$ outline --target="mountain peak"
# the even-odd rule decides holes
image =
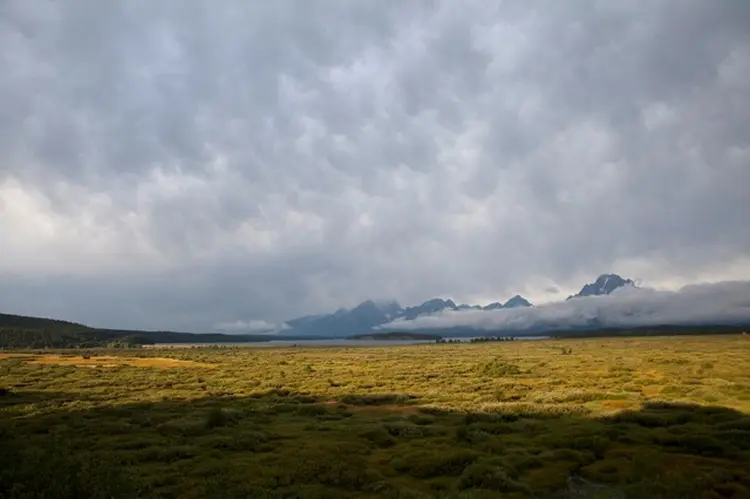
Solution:
[[[441,298],[435,298],[426,301],[419,306],[411,307],[407,307],[404,311],[404,317],[407,321],[413,319],[420,315],[440,312],[447,309],[452,310],[457,310],[458,308],[453,300],[449,299],[445,300]]]
[[[496,302],[491,303],[480,308],[487,311],[492,310],[522,307],[529,307],[533,306],[530,302],[520,295],[516,294],[509,299],[504,303]]]
[[[351,312],[361,312],[366,311],[379,312],[394,315],[403,309],[398,302],[394,300],[389,301],[383,300],[371,300],[371,299],[363,302],[356,306]]]
[[[366,300],[355,307],[353,310],[361,309],[374,308],[378,308],[373,300]]]
[[[635,286],[635,282],[630,279],[626,279],[616,274],[602,274],[592,283],[584,285],[579,293],[568,298],[568,299],[576,297],[608,295],[618,288],[626,286]]]
[[[441,298],[433,298],[422,303],[419,307],[428,308],[435,308],[439,307],[446,308],[456,308],[455,303],[450,299],[445,300]]]
[[[520,295],[516,294],[507,301],[503,306],[503,308],[528,307],[533,306],[530,302]]]

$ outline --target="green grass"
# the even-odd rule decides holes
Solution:
[[[349,348],[227,348],[104,350],[41,352],[35,357],[0,353],[0,498],[51,497],[176,497],[282,497],[287,498],[384,497],[402,498],[557,497],[688,498],[750,497],[750,339],[742,336],[631,338]]]

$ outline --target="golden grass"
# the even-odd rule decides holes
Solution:
[[[47,452],[54,441],[66,441],[65,458],[111,459],[135,489],[117,497],[416,497],[570,497],[569,479],[578,477],[610,488],[616,498],[750,497],[750,338],[743,336],[524,341],[391,347],[142,349],[0,354],[0,386],[10,389],[0,400],[0,428],[16,436],[22,448]]]
[[[20,359],[31,364],[55,365],[96,368],[111,368],[119,366],[151,367],[158,368],[190,367],[213,368],[215,364],[162,357],[148,357],[144,358],[134,357],[124,357],[108,355],[87,356],[77,355],[39,354],[9,353],[0,353],[0,360],[9,359]]]

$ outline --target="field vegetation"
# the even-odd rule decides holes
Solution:
[[[557,340],[418,345],[410,347],[109,349],[8,352],[0,354],[0,498],[204,498],[339,498],[362,497],[419,498],[524,498],[528,497],[695,498],[750,497],[750,337],[733,336]]]

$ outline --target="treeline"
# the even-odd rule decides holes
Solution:
[[[125,348],[160,343],[173,343],[177,344],[194,343],[234,343],[268,341],[270,337],[262,335],[231,335],[216,333],[196,334],[183,332],[123,330],[92,328],[81,324],[59,320],[29,317],[6,314],[0,314],[0,349],[82,348],[100,348],[104,347]]]
[[[154,343],[147,338],[132,334],[124,335],[111,331],[92,329],[71,330],[50,328],[48,327],[35,329],[31,328],[5,327],[0,326],[0,348],[7,349],[15,349],[30,348],[34,349],[51,348],[83,348],[110,347],[134,347]]]
[[[264,341],[268,341],[269,337],[258,335],[228,335],[215,333],[199,334],[164,331],[140,331],[114,330],[87,328],[77,329],[47,327],[39,328],[29,328],[7,327],[0,326],[0,348],[5,349],[78,348],[100,348],[104,347],[129,348],[159,343],[174,344],[197,343],[238,343]]]
[[[382,340],[399,341],[422,340],[428,341],[431,340],[439,340],[443,338],[440,335],[423,333],[419,333],[395,331],[374,333],[361,334],[347,337],[347,339],[356,340]]]
[[[91,329],[82,324],[56,319],[42,318],[0,313],[0,327],[30,328],[35,329],[47,327],[74,329],[78,330],[83,329]]]
[[[104,342],[115,337],[112,335],[104,335],[96,330],[77,323],[59,320],[4,314],[0,314],[0,348],[55,348],[99,346]]]
[[[464,340],[458,338],[446,339],[442,338],[435,341],[438,344],[463,343],[463,342],[474,343],[496,342],[515,341],[517,338],[510,336],[488,336],[484,337],[480,337],[468,338]]]
[[[471,338],[469,341],[472,343],[495,342],[511,341],[515,341],[517,339],[512,336],[486,336],[488,337],[483,337]]]

